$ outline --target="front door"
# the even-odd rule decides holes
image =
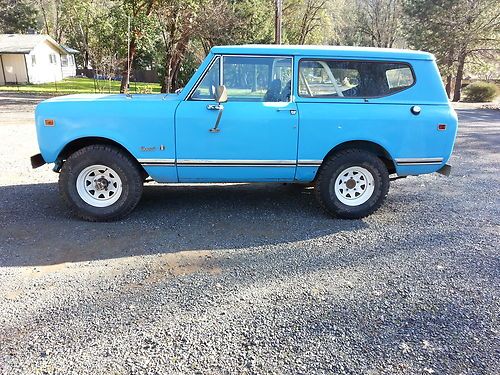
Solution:
[[[290,181],[294,179],[297,159],[298,124],[297,108],[291,95],[292,71],[292,57],[246,56],[217,56],[187,98],[181,102],[176,112],[176,132],[177,168],[180,182],[197,182]],[[225,85],[228,93],[228,102],[222,103],[223,111],[216,105],[214,93],[216,87],[221,84]],[[217,129],[213,130],[220,113],[221,117]]]

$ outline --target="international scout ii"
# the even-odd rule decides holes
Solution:
[[[175,94],[141,95],[73,95],[49,99],[39,104],[36,110],[36,128],[41,153],[32,157],[33,167],[53,162],[55,172],[60,172],[59,186],[62,197],[80,218],[95,221],[118,219],[130,213],[140,201],[144,182],[148,177],[162,183],[253,182],[279,182],[313,184],[320,204],[332,216],[353,219],[365,217],[379,208],[388,193],[390,179],[435,172],[449,173],[450,167],[446,164],[452,151],[457,129],[457,116],[449,104],[433,55],[425,52],[387,49],[315,46],[255,46],[214,47],[183,90]]]

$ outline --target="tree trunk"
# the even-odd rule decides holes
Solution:
[[[84,70],[88,70],[89,68],[89,58],[90,60],[89,54],[87,50],[86,49],[84,53],[83,64],[83,68]]]
[[[190,35],[186,32],[183,36],[181,40],[174,45],[171,53],[166,60],[165,67],[165,76],[162,82],[161,91],[163,93],[174,92],[178,85],[178,81],[177,79],[179,71],[180,65],[183,59],[188,47]]]
[[[448,98],[450,98],[452,85],[452,76],[450,73],[446,78],[446,84],[445,88],[446,92]]]
[[[463,51],[459,54],[458,61],[457,73],[456,75],[455,82],[454,93],[452,101],[456,102],[460,100],[461,96],[461,88],[464,70],[464,67],[467,54]]]
[[[125,60],[124,65],[125,65],[123,70],[121,83],[120,88],[120,93],[124,93],[128,89],[130,80],[130,70],[132,69],[132,65],[135,57],[137,47],[136,44],[136,38],[134,34],[131,38],[130,45],[130,53],[128,57],[129,61]]]
[[[161,93],[165,93],[169,92],[171,85],[171,78],[172,62],[173,58],[172,54],[175,53],[172,51],[171,53],[167,54],[167,57],[165,61],[164,72],[164,76],[162,82],[161,89]]]
[[[178,88],[178,84],[177,79],[179,71],[180,65],[181,60],[182,62],[183,55],[178,51],[174,51],[170,58],[167,61],[165,65],[165,76],[163,82],[162,80],[161,92],[164,93],[174,92]]]
[[[449,50],[446,59],[446,83],[445,88],[448,99],[450,99],[452,90],[452,81],[453,79],[452,72],[454,61],[455,52],[453,46],[450,51]]]
[[[40,1],[39,3],[41,11],[42,11],[43,20],[45,28],[46,34],[50,36],[50,32],[48,24],[46,12],[42,2]]]
[[[179,88],[180,88],[179,85],[178,75],[180,71],[181,64],[182,58],[178,60],[172,72],[171,83],[171,91],[174,92]]]

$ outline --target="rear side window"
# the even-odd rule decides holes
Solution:
[[[336,98],[364,98],[386,96],[405,89],[413,85],[415,80],[411,67],[407,64],[402,63],[364,61],[345,61],[321,59],[300,60],[299,67],[299,95],[303,97]]]
[[[414,83],[413,75],[411,70],[407,65],[402,67],[398,67],[392,68],[386,71],[386,76],[388,85],[390,90],[398,89],[403,89],[410,86]]]

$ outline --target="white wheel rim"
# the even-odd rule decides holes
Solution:
[[[120,197],[122,193],[122,182],[119,176],[112,168],[102,165],[91,165],[82,170],[78,176],[76,182],[77,191],[81,199],[88,204],[95,207],[108,207],[115,203]]]
[[[374,190],[374,179],[372,173],[366,169],[358,166],[350,167],[342,171],[335,180],[334,191],[337,198],[344,204],[350,206],[358,206],[368,201],[373,194]]]

